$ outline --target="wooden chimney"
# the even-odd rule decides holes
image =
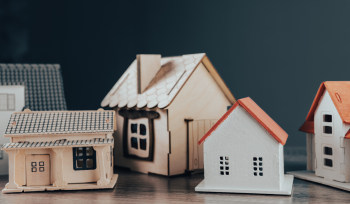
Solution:
[[[161,67],[161,55],[145,54],[139,54],[141,55],[137,55],[137,70],[138,90],[138,94],[140,94],[144,92],[146,88],[155,76],[160,69]]]

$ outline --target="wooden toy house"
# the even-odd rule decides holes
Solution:
[[[12,113],[24,110],[26,108],[36,111],[61,110],[67,110],[63,87],[63,82],[61,76],[60,65],[56,64],[0,64],[0,136],[4,133],[7,127],[7,125]],[[8,174],[8,155],[0,150],[0,175],[4,175]],[[10,142],[10,138],[0,137],[0,147],[5,143]]]
[[[350,81],[328,81],[321,84],[304,123],[299,130],[306,133],[307,145],[307,171],[286,172],[294,175],[296,177],[328,185],[350,191],[350,153],[349,155],[350,144]]]
[[[39,191],[70,190],[88,189],[109,188],[113,188],[117,180],[118,175],[113,175],[113,147],[114,143],[112,135],[115,127],[115,115],[114,111],[105,111],[101,109],[97,111],[31,111],[27,109],[22,112],[17,112],[12,114],[7,127],[4,137],[9,137],[12,143],[6,143],[2,147],[9,155],[9,182],[1,192],[8,193]]]
[[[205,135],[200,140],[198,144],[204,143],[204,175],[205,179],[194,189],[199,192],[218,192],[241,193],[268,194],[275,194],[290,195],[293,182],[293,176],[289,175],[284,175],[284,167],[283,146],[286,142],[288,136],[286,132],[257,105],[252,99],[248,97],[237,101]]]
[[[103,107],[108,106],[113,108],[116,112],[117,130],[114,134],[115,142],[115,165],[129,168],[135,171],[146,173],[154,173],[169,176],[185,173],[186,170],[191,171],[203,168],[203,153],[202,146],[197,145],[198,141],[223,114],[227,111],[227,107],[232,105],[236,100],[205,54],[192,54],[182,56],[161,58],[161,55],[138,55],[136,59],[125,72],[113,87],[101,103]]]

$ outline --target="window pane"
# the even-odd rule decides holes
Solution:
[[[331,159],[324,159],[324,165],[329,167],[333,167],[333,163]]]
[[[332,155],[332,148],[328,147],[324,147],[324,154],[327,155]]]
[[[77,160],[76,161],[76,168],[83,168],[83,159],[79,159]]]
[[[137,124],[131,124],[131,133],[137,133]]]
[[[137,149],[138,149],[138,142],[136,137],[132,137],[131,140],[131,147]]]
[[[7,110],[7,94],[0,94],[0,110]]]
[[[146,146],[147,144],[146,139],[140,139],[140,149],[145,150],[146,150]]]
[[[332,115],[325,114],[323,118],[324,120],[322,121],[327,122],[332,122]]]
[[[86,162],[86,167],[89,168],[93,168],[93,159],[87,159]]]
[[[92,147],[86,147],[86,156],[92,156],[93,155],[94,151]]]
[[[8,110],[14,110],[15,108],[15,98],[14,94],[8,94]]]
[[[140,124],[140,135],[146,135],[146,126],[144,124]]]
[[[330,126],[324,126],[324,133],[328,134],[332,134],[332,127]]]
[[[83,156],[83,148],[81,147],[77,148],[76,149],[76,156]]]

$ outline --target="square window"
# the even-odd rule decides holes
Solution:
[[[39,170],[39,172],[44,172],[44,167],[40,167]]]
[[[254,171],[257,171],[257,167],[254,167]]]
[[[142,150],[146,150],[147,143],[146,139],[140,139],[140,149]]]
[[[83,156],[83,148],[81,147],[77,147],[79,148],[75,148],[77,149],[76,152],[76,156]]]
[[[259,176],[263,176],[263,173],[261,172],[260,171]]]
[[[223,161],[220,161],[220,164],[223,165]]]
[[[94,151],[92,147],[86,147],[86,156],[91,156],[95,153],[92,151]]]
[[[93,166],[93,159],[87,159],[86,162],[86,167],[89,168],[93,168],[94,164]]]
[[[224,167],[222,166],[220,166],[220,170],[224,170]]]
[[[263,161],[262,157],[259,157],[259,161]]]
[[[227,161],[225,161],[225,165],[228,165],[230,163]]]
[[[261,167],[259,167],[259,171],[263,171],[263,168]]]
[[[77,159],[76,162],[76,168],[83,168],[83,162],[84,164],[83,159]]]
[[[324,165],[328,167],[333,167],[333,163],[331,159],[326,159],[325,157],[324,161]]]
[[[224,175],[224,171],[220,171],[220,174],[223,175]]]
[[[324,154],[327,155],[332,155],[332,148],[328,147],[325,146],[324,149]]]
[[[258,173],[254,172],[254,176],[257,176],[257,174]]]
[[[37,165],[37,162],[31,162],[31,166],[34,167],[38,166]]]
[[[31,170],[33,172],[37,172],[37,168],[36,167],[32,167]]]
[[[137,124],[131,124],[131,133],[137,133]]]
[[[257,166],[257,162],[253,162],[253,165],[256,166]]]
[[[225,159],[228,160],[229,160],[229,157],[226,156]]]
[[[229,167],[227,166],[226,165],[225,170],[229,170]]]
[[[323,121],[326,122],[332,122],[332,115],[326,114],[324,115],[323,116]]]
[[[229,176],[229,172],[228,171],[225,172],[227,176],[228,174]]]
[[[223,157],[221,155],[220,160],[223,160]]]
[[[255,157],[253,157],[253,161],[257,161],[257,158]]]
[[[330,126],[323,126],[323,132],[326,134],[332,134],[332,127]]]
[[[262,166],[262,162],[259,162],[259,166]]]
[[[144,124],[140,124],[140,135],[146,135],[146,126]]]
[[[44,166],[44,161],[40,161],[39,164],[39,166]]]
[[[138,141],[136,137],[132,137],[131,140],[131,147],[137,149],[138,149]]]

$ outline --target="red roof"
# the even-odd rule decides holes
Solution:
[[[211,135],[214,130],[216,130],[221,123],[226,120],[227,117],[232,113],[235,108],[239,105],[242,107],[258,122],[280,143],[283,145],[285,144],[288,137],[288,134],[271,118],[249,97],[241,99],[240,99],[226,112],[210,130],[199,140],[198,145],[202,144],[205,140],[207,138]]]
[[[321,83],[321,84],[319,89],[314,100],[307,116],[306,119],[305,123],[301,126],[299,130],[305,132],[314,134],[314,114],[320,100],[325,90],[327,90],[339,114],[341,118],[344,123],[350,123],[350,81],[329,81]]]

